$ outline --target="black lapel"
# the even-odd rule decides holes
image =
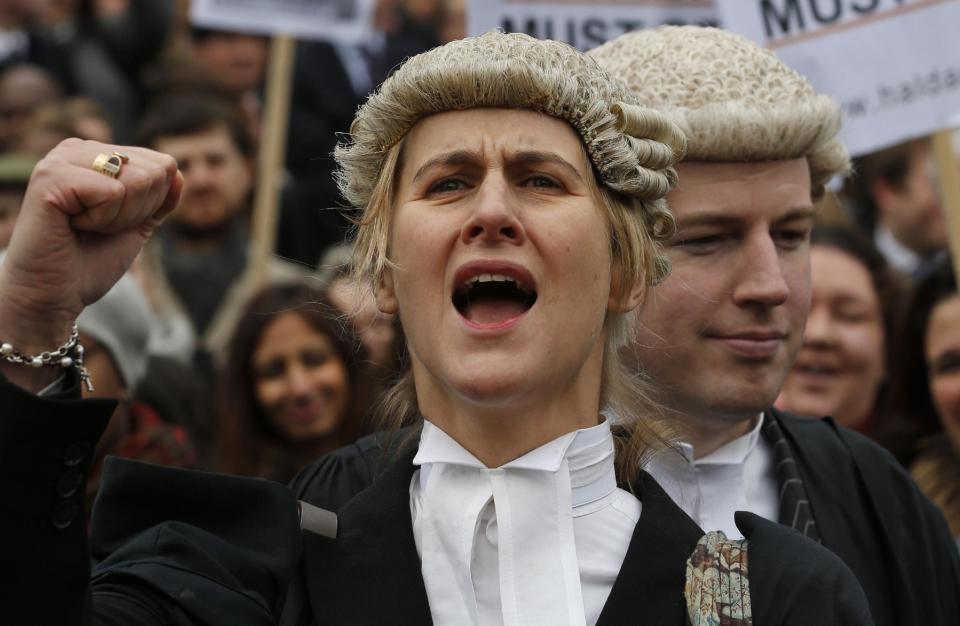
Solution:
[[[762,428],[763,438],[770,447],[774,464],[774,473],[779,489],[778,522],[794,529],[817,542],[821,541],[811,503],[803,480],[800,475],[796,460],[789,440],[785,434],[777,416],[773,411],[766,411]]]
[[[632,488],[642,503],[641,517],[636,526],[623,564],[596,626],[611,626],[640,623],[656,626],[677,626],[687,623],[687,612],[683,592],[685,582],[686,562],[704,532],[669,497],[655,480],[647,472],[642,472]]]
[[[431,617],[418,555],[414,541],[409,498],[409,484],[415,468],[412,462],[418,446],[412,445],[396,455],[373,484],[353,498],[339,513],[339,534],[335,541],[308,534],[304,535],[304,572],[314,619],[319,624],[378,625],[382,624],[413,625],[431,624]]]
[[[909,582],[904,580],[893,556],[894,552],[889,537],[879,530],[881,521],[872,501],[861,468],[838,434],[834,422],[828,418],[814,422],[804,422],[784,416],[779,422],[784,434],[791,444],[800,474],[804,482],[823,545],[839,556],[853,572],[865,591],[878,626],[896,623],[894,605],[903,594],[898,594],[897,589],[910,588]],[[899,579],[896,585],[891,578]]]

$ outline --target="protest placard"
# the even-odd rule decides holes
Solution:
[[[717,17],[714,0],[513,0],[469,0],[467,18],[467,33],[476,35],[498,28],[508,32],[523,32],[538,38],[563,40],[582,50],[593,48],[625,32],[667,24],[684,24],[717,25]]]
[[[841,138],[854,155],[858,155],[931,133],[948,125],[948,120],[960,111],[960,38],[956,35],[960,20],[960,0],[718,0],[719,13],[724,26],[772,49],[789,65],[807,77],[817,89],[836,98],[843,108],[845,118]]]
[[[266,281],[269,258],[275,246],[283,164],[286,146],[294,60],[294,38],[338,41],[343,43],[366,42],[372,37],[372,16],[375,0],[191,0],[190,20],[194,25],[213,29],[273,36],[265,89],[264,115],[257,162],[257,182],[253,210],[251,266],[253,270],[253,282],[258,285]]]
[[[372,17],[375,0],[191,0],[190,19],[195,25],[226,30],[270,35],[283,34],[302,39],[333,40],[345,42],[360,42],[369,40],[372,34]]]

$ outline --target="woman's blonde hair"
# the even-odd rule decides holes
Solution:
[[[345,140],[337,147],[338,181],[346,199],[363,212],[357,223],[352,264],[356,279],[377,282],[390,267],[389,240],[396,184],[405,134],[421,119],[433,113],[483,107],[531,109],[568,122],[578,134],[595,173],[597,203],[609,219],[615,290],[622,293],[637,284],[650,285],[662,280],[670,270],[659,244],[673,234],[673,219],[663,198],[676,184],[675,162],[684,154],[686,140],[678,128],[658,113],[636,106],[636,100],[624,86],[610,79],[596,63],[563,42],[535,40],[525,35],[495,32],[454,42],[407,60],[360,109]],[[647,419],[652,412],[645,384],[623,367],[617,353],[632,337],[632,314],[610,314],[606,322],[606,340],[601,397],[603,405],[615,411],[628,432],[617,460],[625,483],[633,478],[649,445],[663,440],[663,429]],[[408,371],[384,398],[382,410],[385,425],[396,427],[419,420],[412,377]]]
[[[850,171],[849,155],[837,138],[841,123],[840,107],[829,96],[818,94],[805,78],[784,64],[776,55],[741,36],[721,29],[689,26],[664,26],[658,28],[627,33],[591,51],[587,54],[618,79],[625,81],[642,105],[657,110],[680,127],[688,140],[687,159],[693,161],[722,162],[752,162],[806,158],[810,167],[812,197],[815,201],[823,197],[825,184],[835,175]]]

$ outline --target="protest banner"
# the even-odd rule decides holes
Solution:
[[[933,133],[933,143],[955,267],[960,277],[960,185],[956,155],[951,144],[950,121],[960,110],[960,40],[955,32],[960,21],[960,0],[718,0],[718,10],[725,26],[775,51],[787,64],[807,77],[817,89],[834,97],[841,104],[845,117],[840,137],[853,155],[860,155]]]
[[[333,40],[345,43],[368,40],[372,34],[372,16],[375,0],[192,0],[190,16],[193,25],[220,30],[272,35],[270,58],[266,76],[264,112],[260,144],[257,159],[257,181],[253,210],[250,265],[254,285],[263,285],[267,280],[270,257],[275,246],[283,170],[289,119],[293,69],[295,58],[295,38]]]
[[[910,139],[930,134],[947,126],[948,119],[960,111],[960,38],[956,35],[960,21],[960,0],[718,0],[719,13],[725,28],[741,34],[771,49],[791,67],[807,77],[817,90],[831,95],[842,105],[845,118],[841,138],[854,155],[864,154]]]
[[[473,36],[498,28],[508,32],[523,32],[538,38],[562,40],[582,50],[588,50],[629,31],[669,24],[718,25],[714,0],[469,0],[467,15],[467,32]]]
[[[190,15],[192,23],[196,25],[224,30],[268,35],[285,34],[299,39],[318,40],[334,40],[342,42],[366,42],[372,35],[372,18],[375,0],[191,0]]]

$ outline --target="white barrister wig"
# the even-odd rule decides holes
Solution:
[[[810,167],[813,198],[821,198],[825,184],[835,175],[849,171],[849,154],[836,137],[841,123],[841,109],[829,96],[817,93],[805,78],[785,65],[775,54],[738,35],[717,28],[664,26],[656,29],[628,33],[587,53],[613,75],[627,83],[641,105],[658,110],[683,129],[688,141],[687,161],[748,162],[807,158]]]

